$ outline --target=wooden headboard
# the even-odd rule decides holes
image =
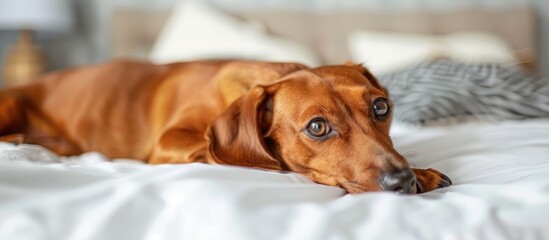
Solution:
[[[534,66],[536,59],[536,21],[533,10],[514,8],[497,10],[468,10],[433,12],[393,12],[365,11],[309,12],[285,11],[266,11],[230,12],[237,17],[262,21],[271,33],[298,41],[309,45],[318,52],[325,64],[335,64],[344,62],[350,58],[346,42],[348,34],[353,31],[363,29],[436,34],[445,34],[462,31],[487,31],[498,35],[507,41],[514,50],[521,62]],[[113,47],[115,56],[146,58],[151,47],[169,16],[169,11],[138,9],[117,9],[114,14],[112,27]]]

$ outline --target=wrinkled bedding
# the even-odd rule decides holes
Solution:
[[[116,159],[111,162],[99,153],[91,152],[79,156],[66,158],[59,157],[38,146],[0,144],[0,239],[263,239],[524,239],[549,239],[549,120],[525,120],[497,122],[475,122],[449,126],[414,128],[397,125],[393,132],[395,146],[415,167],[439,169],[453,179],[454,186],[415,196],[384,192],[346,195],[342,189],[315,184],[300,175],[226,166],[197,164],[151,166],[127,159]]]

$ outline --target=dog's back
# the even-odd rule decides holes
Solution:
[[[147,141],[142,141],[151,135],[150,130],[146,127],[147,119],[142,117],[147,115],[147,101],[151,98],[156,81],[169,68],[136,62],[119,61],[106,64],[51,73],[41,78],[29,85],[7,90],[2,93],[3,104],[16,101],[18,107],[11,107],[10,113],[22,117],[14,118],[7,116],[0,117],[9,123],[0,124],[0,135],[19,133],[24,134],[26,143],[31,143],[45,146],[62,155],[70,155],[92,150],[103,152],[115,157],[127,156],[144,157],[144,153],[139,150],[147,147]]]

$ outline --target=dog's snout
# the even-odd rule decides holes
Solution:
[[[411,193],[415,190],[416,184],[416,179],[415,175],[410,168],[405,168],[383,175],[380,181],[382,189],[386,191],[393,191],[401,193]]]

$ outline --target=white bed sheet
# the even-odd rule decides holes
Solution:
[[[424,168],[430,167],[437,168],[452,178],[454,186],[415,196],[394,194],[386,192],[345,195],[341,189],[312,183],[302,176],[234,167],[197,164],[148,166],[135,161],[122,159],[109,162],[99,153],[87,153],[77,157],[60,158],[37,146],[0,144],[0,239],[253,239],[520,239],[549,239],[549,119],[496,123],[471,123],[448,127],[436,127],[395,132],[394,141],[398,150],[406,155],[413,165]]]

